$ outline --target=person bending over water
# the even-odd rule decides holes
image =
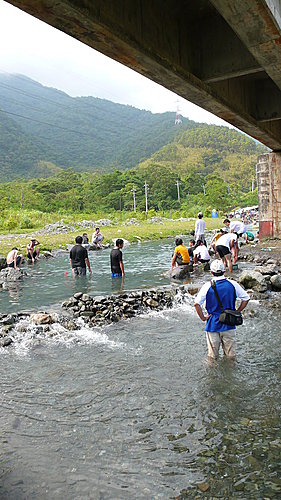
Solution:
[[[208,351],[208,358],[212,360],[217,359],[219,355],[220,344],[221,345],[225,356],[231,359],[235,359],[235,333],[236,327],[224,324],[219,321],[219,317],[222,311],[214,291],[211,281],[209,281],[203,285],[195,299],[194,306],[199,317],[203,322],[207,322],[205,328]],[[226,279],[224,275],[225,271],[223,262],[217,259],[212,262],[210,268],[212,276],[216,286],[218,295],[222,303],[223,309],[235,309],[235,303],[237,298],[241,298],[241,302],[237,310],[241,313],[251,299],[244,289],[235,281]],[[206,302],[207,314],[203,313],[202,306]]]
[[[22,262],[23,256],[18,254],[18,250],[15,246],[8,254],[6,259],[7,263],[7,265],[9,268],[13,268],[19,270]]]
[[[89,260],[88,255],[87,249],[82,246],[82,242],[83,240],[81,236],[77,236],[75,240],[76,244],[70,251],[70,263],[72,270],[72,274],[76,276],[86,275],[86,264],[90,273],[92,272]]]
[[[233,258],[235,254],[235,243],[237,239],[237,235],[233,233],[228,233],[224,234],[217,240],[216,245],[216,251],[219,255],[222,260],[223,263],[226,270],[227,264],[230,272],[234,271],[233,270],[231,258],[231,253],[233,253]]]
[[[34,261],[39,259],[40,249],[39,247],[40,243],[37,239],[31,239],[30,243],[29,244],[28,243],[26,248],[27,254],[28,259],[32,261],[33,264],[34,262]]]
[[[171,267],[173,271],[173,269],[175,265],[179,266],[186,265],[190,263],[190,256],[188,250],[183,244],[183,240],[180,238],[176,238],[175,242],[176,244],[172,260]]]
[[[112,278],[117,278],[126,276],[125,275],[124,266],[122,257],[122,253],[121,249],[123,248],[124,244],[124,243],[123,239],[117,239],[116,242],[116,246],[115,248],[111,250],[110,256],[111,270],[112,274]]]

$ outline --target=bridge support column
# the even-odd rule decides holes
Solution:
[[[281,238],[281,153],[268,153],[259,156],[256,168],[257,172],[258,200],[259,198],[259,230],[260,238],[273,237],[277,237]]]

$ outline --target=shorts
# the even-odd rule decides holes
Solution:
[[[219,355],[220,344],[221,345],[225,356],[231,358],[235,358],[236,351],[235,350],[235,337],[236,335],[235,330],[228,330],[221,332],[206,332],[206,336],[208,348],[208,357],[215,359],[217,359]]]
[[[231,254],[231,253],[228,247],[227,247],[223,245],[217,245],[216,248],[216,250],[220,257],[221,258],[225,257],[227,255]]]
[[[112,273],[112,278],[118,278],[122,277],[122,273]]]
[[[20,263],[21,260],[21,256],[17,256],[16,261],[16,266],[18,267]],[[14,268],[14,261],[9,264],[8,263],[8,267],[13,268]]]
[[[235,232],[234,233],[237,237],[237,241],[238,239],[238,238],[243,236],[244,233],[239,233]]]
[[[85,276],[86,274],[86,267],[85,267],[77,266],[79,267],[72,268],[72,271],[75,276]]]
[[[37,256],[36,250],[35,252],[34,250],[33,255],[32,257],[30,253],[29,251],[27,255],[28,259],[32,260],[33,257],[34,260]]]
[[[199,258],[198,261],[201,263],[209,263],[210,262],[210,258],[209,260]]]

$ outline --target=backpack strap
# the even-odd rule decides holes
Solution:
[[[211,286],[214,291],[215,294],[220,307],[222,310],[223,312],[224,310],[224,309],[221,301],[218,294],[215,281],[213,279],[211,282]]]

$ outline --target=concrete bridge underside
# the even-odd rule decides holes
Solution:
[[[274,156],[270,161],[269,176],[273,160],[279,170],[281,165],[281,0],[92,0],[8,0],[14,5],[151,79],[230,123],[274,150]],[[281,235],[281,227],[271,220],[272,234]]]

